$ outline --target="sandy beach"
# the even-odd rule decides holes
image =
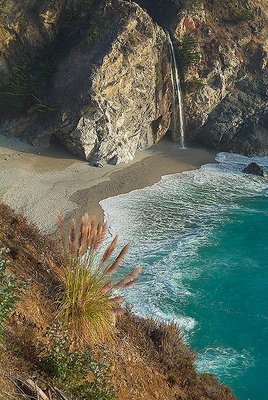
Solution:
[[[0,200],[6,203],[16,210],[21,212],[43,232],[53,234],[56,229],[56,217],[57,209],[61,210],[67,228],[72,218],[78,220],[86,211],[91,216],[102,217],[102,210],[98,202],[105,198],[128,192],[132,190],[149,186],[159,181],[163,175],[171,174],[197,168],[206,163],[215,162],[216,151],[199,147],[193,147],[183,150],[167,139],[162,139],[158,144],[147,150],[138,153],[133,161],[128,164],[112,165],[106,165],[101,168],[91,166],[85,161],[80,160],[62,148],[59,144],[53,143],[46,149],[33,147],[17,138],[11,138],[0,135]]]

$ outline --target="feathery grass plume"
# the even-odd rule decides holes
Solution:
[[[61,243],[63,248],[65,248],[65,237],[63,225],[63,219],[61,214],[59,210],[57,211],[58,219],[58,228],[60,233]]]
[[[62,279],[62,294],[59,300],[59,309],[57,317],[61,322],[64,328],[68,329],[72,342],[80,346],[98,339],[104,339],[105,335],[112,334],[115,326],[115,317],[125,312],[121,305],[125,296],[114,293],[114,289],[126,288],[131,286],[137,282],[137,278],[141,271],[140,267],[136,268],[117,283],[110,277],[118,268],[121,262],[128,249],[129,243],[122,249],[114,261],[109,259],[114,251],[117,240],[117,235],[112,241],[104,252],[102,257],[98,257],[97,250],[104,239],[107,229],[107,224],[100,220],[96,227],[95,216],[90,222],[87,214],[81,218],[80,231],[77,239],[76,236],[76,228],[74,220],[72,221],[71,232],[68,243],[68,248],[65,244],[65,240],[63,228],[63,220],[59,211],[58,214],[58,222],[61,240],[64,250],[64,265]]]
[[[102,259],[101,258],[101,263],[103,263],[107,262],[107,259],[108,261],[111,255],[114,250],[118,237],[118,235],[115,236],[115,237],[104,253]],[[105,274],[108,271],[104,271]]]

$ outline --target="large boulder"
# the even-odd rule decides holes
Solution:
[[[264,177],[267,177],[267,174],[262,167],[257,164],[258,163],[253,162],[243,169],[244,174],[245,173],[252,174]]]
[[[267,101],[268,95],[268,83],[266,79],[244,76],[242,79],[236,82],[234,90],[226,96],[223,100],[210,114],[206,122],[199,130],[199,140],[212,147],[225,151],[230,151],[245,154],[249,156],[268,154],[268,105]]]

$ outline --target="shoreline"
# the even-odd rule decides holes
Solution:
[[[68,231],[72,217],[78,222],[84,213],[88,212],[90,217],[96,215],[97,219],[103,218],[103,212],[99,202],[104,199],[153,185],[160,180],[162,176],[199,168],[206,163],[214,163],[217,150],[194,146],[187,149],[182,149],[176,144],[165,138],[152,147],[137,154],[134,160],[127,164],[107,165],[101,168],[93,167],[69,153],[57,144],[53,144],[47,149],[35,148],[17,138],[4,137],[0,134],[0,200],[8,204],[17,211],[21,212],[43,232],[54,235],[56,228],[56,217],[57,209],[60,209],[63,215],[65,227]]]

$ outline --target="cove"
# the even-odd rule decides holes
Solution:
[[[221,153],[217,155],[218,164],[205,165],[198,170],[163,177],[161,181],[149,188],[136,191],[100,201],[109,224],[111,235],[120,234],[121,244],[131,241],[131,249],[125,261],[122,273],[130,271],[133,266],[141,265],[143,269],[140,281],[136,287],[126,295],[128,302],[132,304],[135,312],[142,315],[151,314],[155,317],[168,321],[175,320],[181,327],[184,333],[184,339],[198,354],[196,365],[199,372],[213,373],[224,383],[230,385],[239,400],[258,400],[266,396],[265,370],[268,359],[266,341],[268,324],[267,305],[267,286],[268,270],[267,265],[268,243],[268,184],[266,179],[252,175],[242,174],[242,169],[251,161],[256,161],[267,169],[268,157],[250,159],[240,155]]]

